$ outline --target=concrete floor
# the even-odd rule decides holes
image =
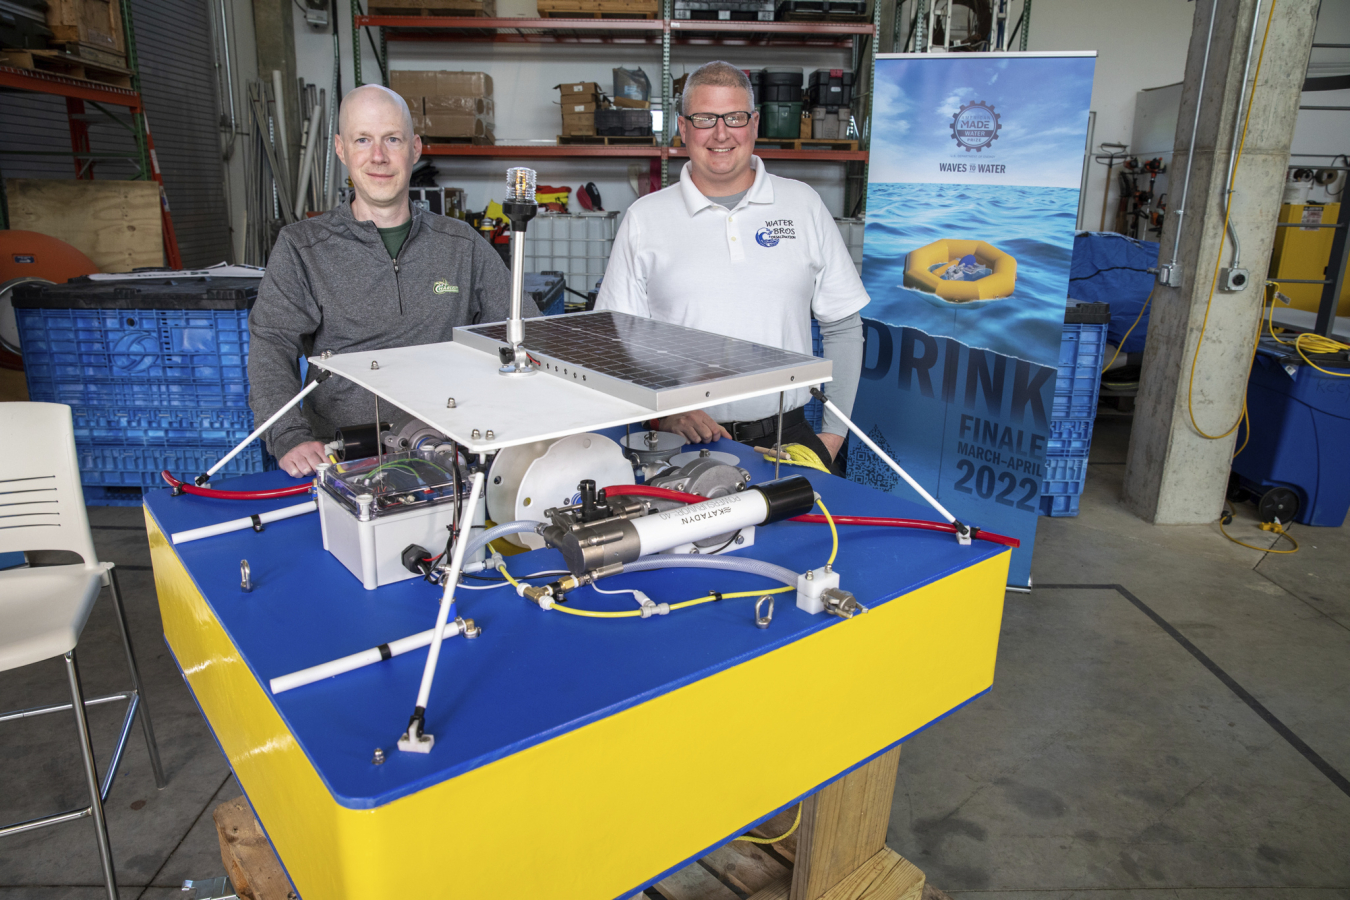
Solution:
[[[904,745],[888,843],[958,900],[1021,898],[1350,900],[1350,562],[1350,530],[1294,528],[1303,551],[1280,557],[1232,545],[1212,526],[1153,528],[1123,511],[1118,504],[1129,419],[1100,419],[1080,517],[1041,520],[1033,571],[1036,591],[1007,597],[996,684],[990,694]],[[170,786],[156,792],[143,746],[134,738],[107,807],[123,898],[177,898],[182,880],[223,874],[210,810],[240,792],[162,642],[147,549],[139,509],[91,508],[99,554],[118,565]],[[66,715],[0,726],[0,821],[7,822],[82,803],[83,777]],[[103,897],[90,823],[74,822],[0,842],[0,900]],[[119,689],[125,682],[110,604],[99,603],[80,643],[86,692]],[[0,710],[64,699],[62,666],[52,662],[0,676]],[[121,717],[118,709],[96,708],[90,713],[99,758],[106,759]],[[1230,533],[1256,544],[1272,543],[1241,508]]]

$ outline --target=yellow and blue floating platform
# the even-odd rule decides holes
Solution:
[[[145,505],[165,638],[180,669],[295,887],[305,900],[375,900],[379,898],[628,897],[869,760],[991,688],[1010,551],[990,542],[961,547],[951,535],[889,528],[839,527],[841,584],[872,610],[848,621],[799,611],[791,593],[779,594],[771,627],[755,627],[752,598],[705,604],[658,618],[596,620],[543,611],[506,589],[457,592],[457,610],[483,627],[481,638],[446,641],[425,721],[436,742],[430,755],[401,753],[394,746],[412,711],[425,658],[421,650],[274,697],[269,679],[432,627],[441,591],[416,579],[368,591],[322,547],[318,518],[308,515],[175,547],[168,534],[296,502],[216,500],[149,492]],[[604,586],[639,588],[658,603],[775,585],[738,573],[683,569],[616,576]],[[802,571],[824,564],[831,545],[827,526],[785,522],[761,528],[748,555]],[[805,472],[834,514],[930,518],[927,509],[826,474]],[[632,609],[631,595],[602,595],[586,587],[569,595],[569,604],[588,609]],[[554,550],[512,556],[513,575],[562,568]],[[295,482],[275,471],[221,483],[225,489],[262,489]],[[772,477],[772,468],[743,446],[723,441],[759,483]],[[256,588],[247,594],[239,586],[239,560],[248,559]]]

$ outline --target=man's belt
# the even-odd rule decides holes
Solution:
[[[752,444],[767,437],[771,440],[776,439],[777,429],[777,414],[762,419],[753,421],[720,423],[731,435],[733,440],[746,444]],[[805,425],[807,420],[803,408],[797,408],[783,413],[783,428],[785,432],[796,426]]]

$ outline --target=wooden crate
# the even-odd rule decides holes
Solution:
[[[371,4],[370,15],[409,16],[464,17],[496,17],[496,0],[380,0],[379,4]]]
[[[541,18],[600,18],[656,19],[660,17],[660,5],[658,0],[537,0],[537,11]]]
[[[62,240],[84,253],[102,272],[127,272],[139,267],[158,267],[164,265],[160,187],[154,181],[7,179],[5,185],[9,208],[11,228],[40,232]]]
[[[0,50],[0,64],[26,70],[41,71],[115,87],[130,88],[132,83],[130,70],[120,66],[94,62],[62,52],[53,50],[8,50]]]
[[[81,43],[108,50],[118,54],[125,54],[125,48],[120,0],[48,0],[47,23],[56,41]]]

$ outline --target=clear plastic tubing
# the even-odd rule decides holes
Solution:
[[[706,568],[740,572],[768,578],[790,586],[797,586],[798,573],[779,565],[755,559],[726,556],[713,556],[697,554],[657,554],[643,557],[633,562],[624,565],[623,572],[628,573],[670,568]]]

